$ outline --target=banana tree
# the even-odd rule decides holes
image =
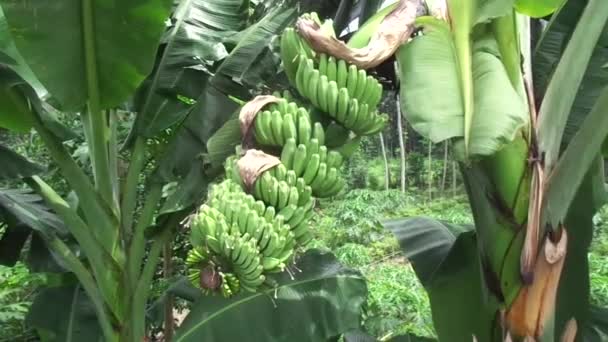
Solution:
[[[208,186],[220,174],[222,164],[241,138],[234,114],[252,96],[288,83],[277,58],[277,36],[297,17],[299,8],[295,1],[198,0],[164,0],[22,2],[0,1],[3,12],[0,49],[1,73],[0,127],[20,132],[36,131],[70,189],[64,192],[45,181],[45,168],[30,162],[7,147],[0,145],[0,159],[7,167],[0,170],[0,181],[25,182],[29,189],[0,189],[0,219],[7,227],[0,240],[0,246],[13,246],[2,253],[2,263],[14,264],[30,235],[29,258],[38,260],[36,271],[49,272],[49,285],[40,292],[28,315],[28,322],[45,341],[83,340],[140,341],[146,336],[146,311],[162,247],[184,232],[183,220],[205,200]],[[255,336],[258,340],[274,340],[290,336],[296,340],[325,339],[358,327],[367,286],[360,275],[339,265],[333,256],[310,250],[297,261],[298,274],[280,273],[275,276],[273,287],[227,299],[207,296],[181,282],[172,285],[166,295],[181,295],[193,300],[192,311],[175,338],[180,341],[207,339],[226,340]],[[75,137],[55,113],[79,121],[91,164],[78,165],[64,142]],[[124,140],[118,137],[119,110],[133,113],[132,129]],[[350,18],[352,4],[345,3],[337,17]],[[233,322],[246,314],[251,323],[235,328]],[[276,324],[286,317],[294,318],[289,322]]]
[[[435,142],[451,140],[458,157],[475,223],[474,227],[455,227],[429,219],[409,219],[387,222],[387,227],[394,231],[430,297],[436,331],[441,341],[509,341],[513,340],[556,341],[593,341],[606,339],[604,335],[590,333],[600,311],[590,308],[587,254],[592,235],[592,217],[605,200],[602,146],[608,135],[608,84],[605,71],[608,3],[594,0],[540,1],[479,1],[449,0],[429,2],[435,16],[416,19],[423,33],[397,51],[400,70],[402,108],[408,120],[419,133]],[[534,50],[530,51],[530,16],[545,16],[556,10]]]

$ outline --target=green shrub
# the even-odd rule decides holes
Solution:
[[[23,263],[18,263],[12,268],[0,266],[0,341],[12,341],[27,340],[31,337],[32,331],[28,330],[24,323],[25,317],[29,308],[32,303],[36,288],[44,283],[45,277],[39,274],[31,274]]]
[[[367,267],[368,272],[364,272],[368,281],[369,294],[365,317],[364,326],[369,333],[380,338],[406,333],[411,333],[421,336],[435,336],[432,324],[432,320],[429,301],[425,291],[418,281],[414,272],[410,265],[402,261],[394,260]]]

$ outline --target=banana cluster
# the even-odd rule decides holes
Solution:
[[[245,193],[240,185],[229,179],[213,187],[209,200],[192,219],[190,240],[192,245],[196,247],[191,250],[187,260],[190,270],[189,277],[194,284],[210,290],[221,289],[222,294],[236,294],[242,289],[253,292],[265,281],[264,273],[282,272],[293,255],[296,242],[294,234],[283,216],[276,213],[275,209]],[[212,282],[211,289],[202,280],[202,270],[211,265],[220,273],[220,282]]]
[[[277,103],[269,106],[269,110],[263,110],[257,114],[254,123],[254,130],[256,142],[262,145],[283,147],[280,158],[282,164],[281,168],[288,170],[296,177],[301,177],[306,185],[310,185],[315,197],[330,197],[336,195],[344,186],[346,182],[340,175],[339,170],[343,162],[343,157],[339,152],[329,150],[325,145],[325,132],[323,126],[318,122],[312,124],[308,110],[298,105],[285,99],[279,99]],[[279,172],[279,177],[283,174]]]
[[[283,32],[281,39],[281,55],[285,72],[291,83],[298,91],[300,95],[307,99],[316,107],[328,114],[332,119],[358,135],[370,135],[381,131],[388,120],[387,114],[379,115],[376,109],[382,97],[383,86],[372,76],[368,75],[366,71],[346,62],[323,53],[315,53],[294,29],[288,29]],[[326,23],[321,24],[317,16],[313,13],[304,16],[311,18],[324,27]]]
[[[365,70],[359,69],[353,65],[347,66],[343,60],[337,61],[331,57],[327,58],[326,54],[320,54],[318,63],[304,55],[300,55],[296,77],[295,85],[301,95],[307,98],[316,107],[327,113],[337,122],[358,135],[369,135],[377,133],[383,129],[389,118],[385,115],[379,115],[376,109],[382,96],[382,86],[373,76],[368,76]]]
[[[260,108],[256,107],[246,126],[252,131],[256,144],[262,148],[280,149],[280,158],[270,157],[273,161],[264,167],[255,166],[255,172],[241,170],[236,156],[228,158],[225,165],[226,180],[212,187],[207,201],[190,220],[192,250],[188,254],[189,277],[193,284],[207,292],[217,292],[229,298],[243,290],[254,292],[267,281],[268,274],[282,272],[293,259],[297,246],[306,246],[313,239],[309,226],[316,197],[330,197],[336,195],[346,184],[339,171],[344,161],[344,155],[325,146],[326,134],[323,124],[312,119],[310,112],[315,108],[325,113],[335,121],[359,136],[376,133],[383,128],[387,120],[386,115],[379,115],[376,109],[382,97],[382,85],[365,71],[336,58],[314,52],[293,28],[284,30],[281,41],[281,56],[286,74],[305,102],[310,102],[311,107],[305,107],[287,91]],[[325,32],[335,38],[331,22],[321,23],[318,17],[313,13],[306,16],[315,20]],[[237,147],[237,155],[243,154]]]

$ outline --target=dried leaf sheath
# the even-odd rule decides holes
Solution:
[[[298,19],[296,26],[299,33],[310,45],[312,49],[319,53],[325,53],[338,59],[341,59],[360,68],[365,69],[373,68],[380,64],[393,55],[399,47],[408,40],[413,32],[415,27],[414,23],[418,13],[423,6],[419,0],[401,0],[399,4],[383,21],[367,46],[363,48],[357,49],[350,48],[343,42],[333,37],[326,35],[315,21],[309,18],[302,18]]]

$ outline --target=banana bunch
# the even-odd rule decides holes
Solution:
[[[318,121],[312,126],[308,111],[294,102],[290,102],[285,99],[280,99],[276,104],[270,105],[268,110],[263,110],[256,115],[254,126],[256,142],[262,145],[275,146],[283,146],[280,159],[284,167],[298,177],[302,177],[304,182],[311,187],[316,197],[328,197],[336,195],[345,185],[345,180],[338,174],[343,162],[343,156],[338,151],[329,151],[325,145],[325,132],[323,127]],[[262,176],[262,182],[258,182],[255,189],[256,193],[263,193],[263,189],[272,189],[273,184],[269,184],[269,178]],[[275,201],[264,199],[268,203],[274,206]],[[285,174],[279,172],[279,177]]]
[[[190,240],[194,247],[190,252],[187,261],[190,271],[189,276],[192,283],[206,290],[219,290],[225,295],[237,294],[241,289],[253,292],[265,282],[265,273],[282,272],[292,257],[296,244],[295,229],[293,233],[284,216],[276,213],[275,207],[266,206],[264,202],[255,200],[253,196],[246,194],[238,184],[228,179],[213,187],[207,204],[203,205],[192,220]],[[209,288],[202,280],[201,268],[213,264],[213,269],[217,269],[221,279],[215,288]],[[302,221],[306,217],[304,207],[299,211],[294,204],[280,211],[288,215],[292,222]],[[295,215],[295,211],[302,212],[298,221]],[[312,209],[311,203],[308,207]]]
[[[261,151],[249,155],[252,160],[244,160],[240,165],[237,156],[244,153],[237,146],[237,154],[227,159],[225,165],[226,179],[211,188],[208,199],[190,219],[190,241],[193,247],[188,256],[189,278],[194,285],[209,293],[219,293],[228,298],[243,290],[254,292],[266,283],[268,274],[283,271],[292,260],[298,246],[305,246],[313,239],[309,226],[316,197],[328,197],[336,195],[346,184],[339,171],[344,161],[342,153],[327,148],[325,127],[317,121],[320,110],[336,122],[360,136],[376,133],[383,128],[387,120],[387,115],[379,115],[376,109],[382,97],[382,85],[365,71],[336,58],[312,50],[309,44],[291,27],[284,31],[281,40],[281,56],[285,72],[303,100],[311,103],[304,105],[286,91],[252,111],[243,110],[248,133],[253,131],[253,138],[259,147],[280,148],[280,158],[269,156]],[[322,22],[315,13],[304,15],[318,22],[324,34],[336,38],[331,21]]]
[[[336,61],[333,57],[328,57],[324,54],[320,54],[317,61],[300,54],[296,77],[295,86],[300,94],[305,97],[316,107],[327,113],[337,122],[358,135],[370,135],[381,131],[388,120],[388,115],[379,115],[376,109],[382,97],[382,86],[374,77],[367,75],[366,70],[358,69],[353,65],[347,66],[343,60]]]
[[[343,162],[343,157],[338,151],[328,151],[325,146],[320,145],[319,140],[315,138],[311,139],[307,144],[301,144],[297,145],[295,139],[291,138],[287,142],[283,148],[280,159],[285,168],[289,169],[297,177],[301,177],[304,183],[310,185],[314,195],[317,197],[330,197],[335,195],[344,187],[345,183],[344,178],[340,176],[339,170]]]
[[[323,127],[319,122],[312,124],[309,112],[304,107],[299,107],[297,103],[293,102],[289,102],[285,99],[282,99],[276,104],[268,106],[268,110],[261,111],[256,116],[254,126],[254,132],[256,140],[259,144],[269,146],[283,146],[288,139],[294,138],[300,143],[307,143],[311,136],[320,140],[323,145],[325,138],[325,133]]]
[[[358,135],[370,135],[381,131],[388,120],[387,114],[379,115],[376,109],[382,97],[383,86],[365,71],[354,65],[350,65],[345,61],[323,53],[316,53],[305,40],[301,38],[296,30],[290,28],[285,30],[281,37],[281,56],[284,68],[290,82],[298,91],[300,95],[307,99],[317,108],[327,113],[334,120]],[[302,16],[312,19],[319,24],[325,35],[336,38],[331,21],[327,19],[323,24],[315,13],[309,13]]]

